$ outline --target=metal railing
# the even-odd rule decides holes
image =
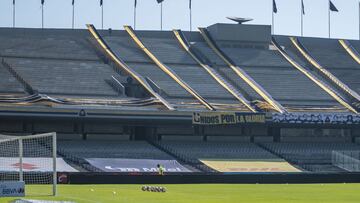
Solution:
[[[341,89],[351,96],[355,98],[356,100],[360,101],[360,95],[354,91],[350,88],[344,83],[330,72],[324,67],[316,60],[309,54],[309,52],[302,44],[298,39],[294,37],[290,37],[290,40],[295,47],[308,62],[314,67],[323,75],[331,81]]]
[[[154,91],[144,78],[139,74],[133,70],[123,61],[117,56],[115,54],[102,38],[93,25],[88,24],[87,26],[90,33],[93,37],[98,43],[98,45],[102,48],[105,53],[117,66],[118,67],[124,70],[142,85],[150,94],[156,98],[165,106],[170,110],[175,110],[175,108],[167,101],[164,98]]]
[[[2,59],[1,62],[4,67],[11,73],[16,80],[20,82],[20,83],[23,87],[26,92],[31,95],[35,94],[38,91],[35,91],[33,87],[30,84],[30,83],[25,80],[10,64],[5,61],[5,59]]]
[[[343,98],[333,89],[327,85],[322,81],[315,76],[304,68],[288,55],[286,51],[278,44],[274,37],[272,39],[273,46],[274,45],[281,55],[294,67],[302,73],[317,85],[326,92],[337,101],[346,108],[350,111],[357,114],[358,113],[356,109]]]
[[[352,46],[347,40],[341,40],[343,39],[339,40],[339,42],[348,54],[359,64],[360,64],[360,55]]]
[[[216,82],[224,88],[251,111],[254,112],[258,112],[251,105],[250,101],[249,101],[229,83],[219,75],[219,73],[208,65],[202,62],[199,58],[195,53],[193,53],[187,40],[181,30],[173,30],[173,32],[176,38],[182,47],[198,64],[208,72],[210,76],[214,78]]]
[[[206,29],[207,28],[199,28],[201,34],[204,39],[209,46],[226,64],[243,80],[257,93],[267,102],[277,111],[281,113],[285,113],[287,112],[285,108],[279,103],[266,91],[253,79],[243,70],[239,67],[228,57],[221,50],[216,44]]]
[[[332,154],[332,163],[333,165],[343,169],[350,172],[360,172],[360,151],[333,151]]]
[[[208,109],[213,111],[217,110],[208,102],[197,92],[189,85],[184,81],[172,70],[164,64],[148,49],[146,47],[142,42],[137,36],[134,30],[129,26],[124,26],[125,29],[129,35],[132,39],[147,56],[165,73],[168,75],[175,81],[183,88],[193,96]]]

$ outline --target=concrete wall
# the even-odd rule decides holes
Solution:
[[[218,41],[242,41],[249,42],[266,43],[270,43],[271,39],[271,26],[267,25],[255,25],[233,24],[221,24],[220,23],[209,26],[208,29],[213,38]]]

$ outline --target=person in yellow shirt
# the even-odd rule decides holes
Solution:
[[[162,165],[158,164],[157,166],[158,170],[158,174],[162,176],[164,175],[164,167]]]

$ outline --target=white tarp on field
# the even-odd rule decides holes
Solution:
[[[51,158],[23,158],[23,164],[22,162],[24,172],[49,172],[53,171],[53,159]],[[19,171],[20,166],[19,159],[18,157],[0,157],[0,171],[3,172],[15,172]],[[78,172],[78,171],[69,165],[61,158],[57,158],[57,171],[60,172]]]

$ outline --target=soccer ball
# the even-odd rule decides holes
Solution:
[[[150,186],[150,191],[152,192],[156,192],[156,187]]]
[[[161,191],[162,192],[166,192],[167,191],[165,187],[160,187]]]
[[[152,192],[165,192],[167,191],[166,188],[157,186],[143,186],[142,185],[141,190],[145,192],[145,191]]]
[[[150,191],[150,187],[148,186],[142,186],[142,191]]]

